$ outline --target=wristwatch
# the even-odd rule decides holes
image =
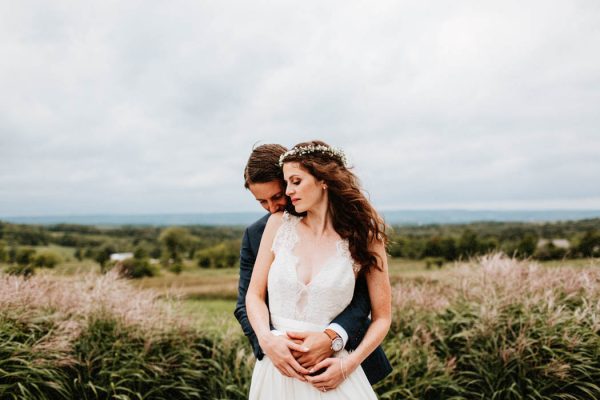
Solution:
[[[334,331],[331,329],[325,329],[324,332],[331,340],[331,349],[335,352],[342,350],[343,346],[343,341],[341,337]]]

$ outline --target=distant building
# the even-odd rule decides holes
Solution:
[[[121,262],[127,259],[133,258],[133,253],[114,253],[110,255],[110,261],[113,262]]]
[[[570,242],[566,239],[540,239],[537,244],[538,249],[547,245],[551,242],[555,247],[559,248],[568,249],[571,247]]]

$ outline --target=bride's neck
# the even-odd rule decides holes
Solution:
[[[325,203],[314,209],[308,210],[306,216],[303,220],[306,225],[314,235],[321,236],[331,229],[333,229],[329,208],[327,203]]]

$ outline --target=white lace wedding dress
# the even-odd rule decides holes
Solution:
[[[284,213],[283,221],[275,236],[272,247],[275,256],[268,275],[268,293],[271,321],[274,327],[281,331],[323,331],[333,319],[343,311],[352,300],[355,285],[354,264],[349,251],[347,241],[339,240],[336,244],[336,251],[332,257],[328,257],[315,277],[306,285],[298,279],[297,268],[301,268],[294,253],[298,238],[296,227],[301,218]],[[261,360],[256,362],[252,377],[249,399],[272,400],[343,399],[376,399],[376,396],[364,372],[360,366],[343,381],[336,389],[323,392],[318,390],[308,383],[282,375],[266,356]],[[333,357],[345,357],[349,354],[343,349]]]

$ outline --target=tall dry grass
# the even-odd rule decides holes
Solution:
[[[136,290],[125,280],[119,278],[118,273],[112,271],[104,275],[88,274],[60,279],[48,276],[34,276],[27,279],[12,275],[0,275],[0,309],[5,317],[15,317],[22,323],[33,322],[43,317],[47,322],[55,324],[56,329],[49,333],[38,345],[42,346],[48,343],[63,343],[62,348],[69,349],[71,342],[97,318],[104,316],[117,320],[125,326],[135,327],[145,332],[150,336],[159,335],[174,326],[184,327],[185,321],[177,317],[171,303],[160,299],[157,293],[150,290]]]
[[[496,253],[469,263],[459,264],[443,273],[443,280],[429,279],[402,281],[395,286],[393,327],[385,342],[385,348],[395,367],[393,375],[377,387],[383,398],[437,399],[442,398],[493,399],[600,399],[600,270],[564,267],[549,269],[532,262],[515,260]]]
[[[496,254],[423,276],[399,280],[394,286],[394,320],[383,346],[394,367],[393,373],[375,387],[382,399],[600,399],[600,270],[595,268],[545,268],[533,262],[515,260]],[[113,274],[103,276],[91,275],[63,279],[35,277],[29,279],[0,275],[0,398],[17,399],[204,399],[246,399],[254,360],[247,342],[238,328],[198,329],[177,310],[177,301],[166,302],[158,297],[157,292],[137,289]]]
[[[238,373],[229,368],[240,358],[244,358],[244,346],[233,338],[215,343],[216,338],[196,329],[176,310],[174,302],[159,298],[157,292],[137,289],[114,273],[103,275],[88,275],[63,279],[35,276],[28,279],[0,274],[0,399],[104,399],[179,398],[184,399],[229,398],[231,392],[236,397],[247,379],[237,377]]]

